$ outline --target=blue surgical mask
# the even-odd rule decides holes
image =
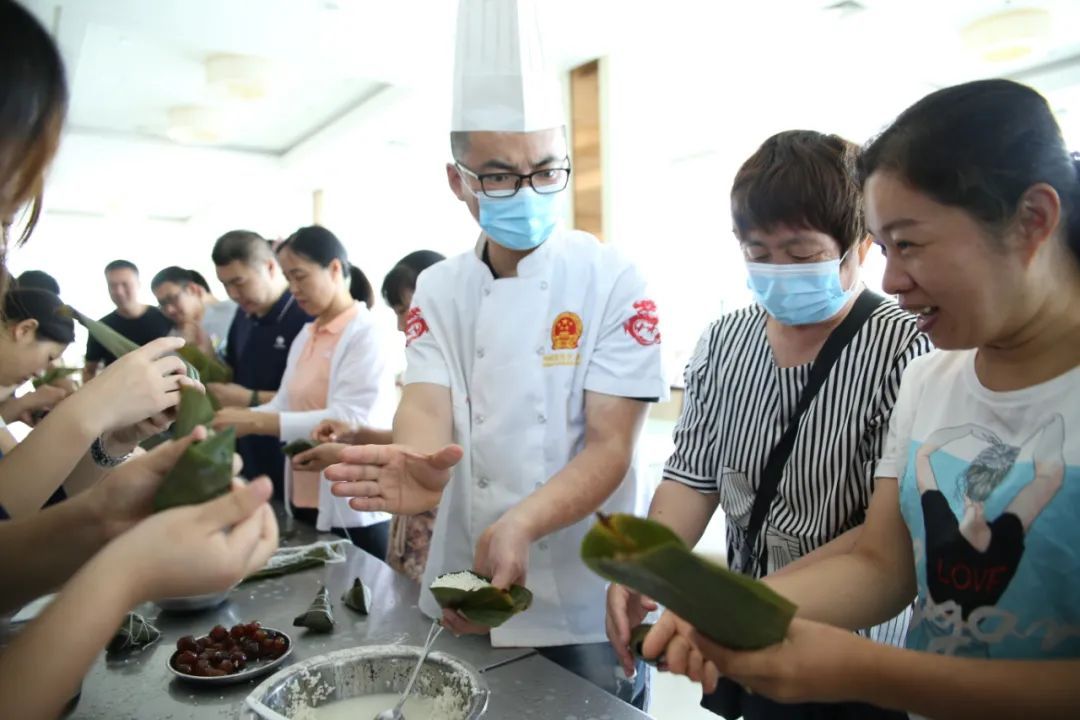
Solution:
[[[748,286],[758,303],[779,322],[786,325],[803,325],[823,322],[835,316],[851,298],[854,288],[846,290],[842,288],[839,269],[844,257],[840,259],[814,263],[778,264],[746,262],[749,273]]]
[[[479,207],[479,223],[484,233],[500,245],[511,250],[523,251],[535,249],[549,238],[562,217],[562,192],[543,194],[537,193],[530,187],[523,187],[513,196],[506,198],[491,198],[477,192]]]

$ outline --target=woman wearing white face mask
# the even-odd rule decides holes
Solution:
[[[891,412],[907,362],[931,349],[912,316],[863,288],[858,271],[871,244],[864,228],[860,192],[848,169],[858,148],[839,137],[807,131],[789,131],[771,137],[741,167],[731,192],[734,231],[744,250],[755,305],[723,316],[706,330],[686,371],[686,400],[674,437],[676,447],[650,509],[650,517],[668,525],[693,547],[719,505],[727,517],[728,565],[758,578],[847,548],[853,543],[873,489],[873,469],[882,452]],[[719,696],[706,697],[704,705],[724,716],[748,718],[877,717],[884,712],[868,706],[781,706],[734,688]],[[608,590],[608,636],[630,671],[629,632],[654,606],[649,600],[615,584]],[[876,638],[897,644],[903,641],[905,616],[870,631]]]

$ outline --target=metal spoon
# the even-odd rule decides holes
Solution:
[[[421,668],[434,642],[444,629],[437,618],[433,622],[418,661],[399,700],[394,708],[382,711],[376,716],[374,720],[405,720],[402,708],[410,695]]]

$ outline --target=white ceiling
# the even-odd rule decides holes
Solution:
[[[184,218],[227,195],[231,183],[317,186],[331,161],[376,164],[389,155],[369,150],[445,146],[456,0],[23,0],[56,35],[68,68],[72,97],[67,134],[48,188],[53,210],[106,213],[126,204],[149,216]],[[1002,0],[861,0],[855,12],[827,9],[836,0],[542,0],[549,52],[564,69],[605,54],[629,60],[641,82],[634,88],[667,144],[656,146],[672,158],[712,150],[722,142],[725,115],[762,113],[779,102],[844,104],[821,108],[821,124],[860,141],[917,96],[933,88],[981,76],[1013,75],[1039,88],[1051,99],[1075,145],[1080,139],[1080,33],[1080,1],[1032,0],[1022,5],[1045,8],[1053,13],[1054,32],[1031,57],[1004,66],[985,63],[963,47],[959,30],[978,17],[1021,4]],[[205,80],[204,59],[221,52],[265,59],[270,71],[267,96],[257,101],[238,101],[215,94]],[[225,120],[221,140],[198,150],[178,145],[166,135],[168,107],[195,103],[215,109]]]

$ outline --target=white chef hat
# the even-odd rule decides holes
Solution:
[[[562,98],[562,89],[556,75],[546,62],[535,0],[460,0],[457,31],[452,121],[451,131],[485,131],[528,132],[559,127],[566,123]]]

